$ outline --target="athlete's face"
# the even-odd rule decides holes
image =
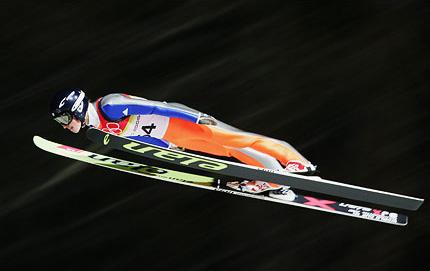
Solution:
[[[73,118],[71,122],[67,125],[62,125],[64,129],[68,129],[70,131],[74,133],[78,133],[80,131],[81,127],[81,121],[74,118]]]

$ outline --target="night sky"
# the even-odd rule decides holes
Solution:
[[[400,227],[218,193],[143,178],[81,163],[45,152],[33,146],[32,137],[38,135],[57,142],[94,151],[107,152],[89,141],[83,132],[75,136],[51,120],[48,112],[49,102],[54,92],[69,87],[83,88],[92,100],[113,92],[127,93],[158,101],[180,102],[244,130],[288,141],[319,168],[322,177],[356,185],[429,199],[429,194],[430,53],[429,42],[430,8],[426,1],[271,1],[85,1],[82,5],[72,1],[6,1],[0,3],[0,79],[1,89],[0,110],[4,123],[0,130],[3,144],[0,187],[0,270],[379,270],[429,270],[430,214],[427,201],[418,211],[401,211],[409,216],[409,226]],[[143,161],[139,157],[112,151],[109,155],[125,157],[130,160]]]

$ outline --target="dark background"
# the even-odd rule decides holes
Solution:
[[[76,162],[44,152],[33,145],[32,138],[36,134],[61,143],[97,150],[82,134],[72,135],[50,120],[47,110],[50,98],[55,91],[68,87],[82,87],[92,99],[113,92],[125,92],[150,99],[180,102],[210,114],[239,128],[288,141],[319,167],[323,177],[368,187],[429,199],[429,61],[429,4],[423,1],[121,1],[106,0],[81,4],[71,1],[2,1],[0,5],[0,80],[2,97],[0,103],[3,124],[0,129],[3,153],[0,187],[0,270],[354,270],[428,270],[429,209],[426,203],[417,212],[406,212],[410,217],[409,226],[400,227],[243,198],[144,179]]]

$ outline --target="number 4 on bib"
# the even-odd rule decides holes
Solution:
[[[153,122],[150,126],[143,126],[141,127],[144,132],[148,135],[150,135],[153,129],[157,128],[156,127]]]

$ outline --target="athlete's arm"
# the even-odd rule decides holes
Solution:
[[[201,113],[183,109],[170,105],[164,102],[153,101],[138,97],[122,94],[111,94],[104,97],[101,101],[100,108],[107,118],[116,121],[131,115],[141,115],[152,114],[183,119],[192,122],[197,123],[201,114]]]

